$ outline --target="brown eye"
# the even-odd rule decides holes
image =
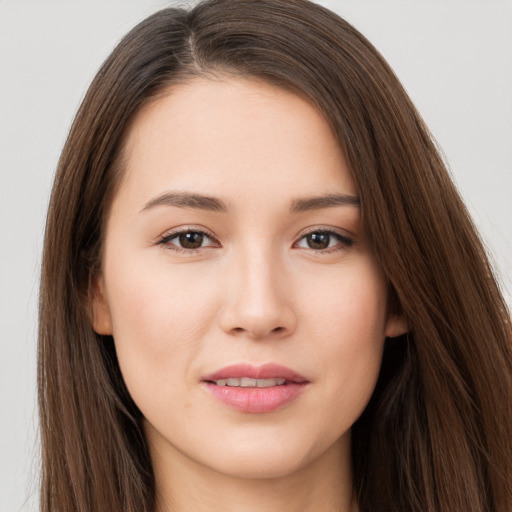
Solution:
[[[332,236],[329,233],[315,232],[307,235],[306,238],[306,242],[309,248],[319,250],[325,249],[329,247]]]
[[[190,231],[188,232],[180,233],[178,237],[179,243],[182,248],[187,249],[196,249],[201,247],[203,243],[205,237],[203,233]]]
[[[221,245],[215,239],[206,233],[199,230],[189,230],[191,229],[172,233],[161,238],[158,245],[162,245],[169,249],[179,252],[194,251],[209,247],[218,247]]]
[[[320,230],[316,231],[313,231],[305,235],[297,242],[296,247],[301,248],[308,249],[322,253],[323,251],[328,252],[345,249],[352,246],[355,242],[353,240],[337,232],[329,230]]]

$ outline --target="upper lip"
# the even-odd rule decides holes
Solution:
[[[289,382],[300,383],[307,383],[308,379],[287,367],[273,363],[269,363],[261,366],[253,366],[249,364],[238,364],[225,367],[213,373],[203,377],[202,381],[215,382],[222,379],[235,378],[242,378],[244,377],[256,379],[266,379],[279,378],[284,379]]]

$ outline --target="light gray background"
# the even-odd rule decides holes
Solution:
[[[36,510],[38,485],[35,385],[38,275],[45,212],[54,169],[74,113],[94,73],[121,36],[146,15],[171,3],[163,0],[108,0],[98,1],[0,0],[0,512]],[[508,302],[512,305],[512,150],[512,0],[327,0],[322,3],[343,15],[366,35],[385,56],[398,74],[441,146],[458,185],[488,246],[503,285]]]

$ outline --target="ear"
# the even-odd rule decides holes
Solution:
[[[408,326],[406,321],[403,315],[401,314],[390,313],[387,320],[385,328],[385,336],[388,338],[393,338],[405,334],[408,330]]]
[[[105,294],[104,280],[102,276],[98,275],[94,279],[91,292],[91,301],[92,323],[94,331],[101,335],[112,335],[112,322],[110,310]]]

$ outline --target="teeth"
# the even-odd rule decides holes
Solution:
[[[257,379],[242,377],[244,378],[236,378],[220,379],[215,382],[217,386],[243,387],[248,388],[256,387],[263,388],[277,386],[285,384],[286,380],[281,378]]]

